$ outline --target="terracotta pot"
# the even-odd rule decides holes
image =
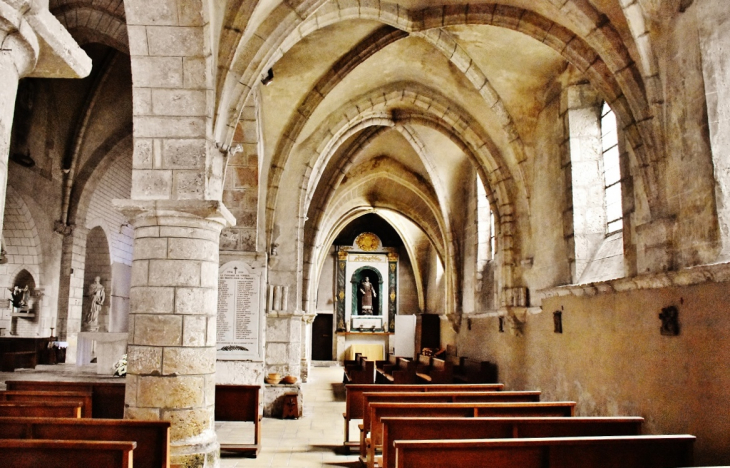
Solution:
[[[291,376],[292,375],[288,375],[282,379],[281,382],[287,384],[293,384],[297,381],[297,377]]]

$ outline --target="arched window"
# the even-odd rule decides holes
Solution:
[[[476,179],[477,207],[477,213],[476,217],[477,223],[477,260],[479,269],[481,269],[485,263],[494,259],[495,249],[495,240],[494,215],[489,203],[481,178],[477,175]]]
[[[608,104],[604,103],[602,108],[601,117],[601,135],[605,190],[606,234],[611,234],[623,230],[621,190],[621,173],[620,169],[617,124],[615,115]]]

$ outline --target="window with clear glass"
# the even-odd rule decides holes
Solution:
[[[615,115],[608,104],[604,103],[601,115],[602,147],[604,172],[605,194],[605,205],[607,226],[606,231],[608,235],[623,230],[621,190],[621,176],[619,158],[617,123]]]

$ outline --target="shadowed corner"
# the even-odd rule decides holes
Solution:
[[[358,459],[357,461],[341,462],[329,462],[323,463],[324,466],[343,467],[357,468],[362,466],[361,462]]]
[[[346,401],[346,392],[345,385],[341,383],[332,383],[332,389],[334,400],[338,402],[342,402]]]
[[[340,445],[328,445],[310,445],[310,451],[314,451],[319,452],[327,450],[331,452],[336,455],[350,455],[349,451],[344,446]]]

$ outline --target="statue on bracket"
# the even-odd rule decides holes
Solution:
[[[105,292],[104,287],[100,282],[100,277],[96,276],[93,283],[89,287],[89,296],[91,300],[90,306],[87,312],[84,314],[82,327],[83,331],[97,331],[99,328],[98,321],[98,317],[105,299]]]
[[[362,295],[362,308],[361,313],[365,315],[373,315],[373,299],[377,296],[374,290],[372,283],[370,283],[368,275],[364,277],[366,278],[360,283],[360,287],[359,289]]]

